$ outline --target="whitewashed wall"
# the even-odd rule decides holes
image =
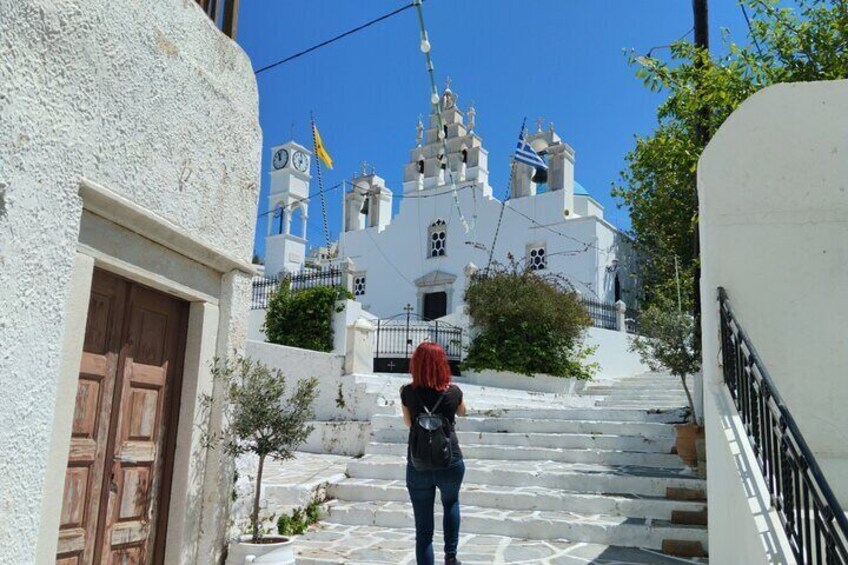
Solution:
[[[287,379],[289,392],[293,391],[299,379],[318,378],[318,394],[313,406],[315,414],[313,425],[315,430],[299,449],[306,452],[362,455],[370,435],[370,420],[376,407],[375,400],[365,393],[365,385],[357,384],[354,375],[343,375],[344,356],[249,340],[247,344],[246,354],[253,359],[283,372]]]
[[[588,347],[596,347],[594,353],[588,358],[586,362],[597,362],[600,368],[595,380],[611,379],[635,375],[647,372],[650,370],[641,360],[637,353],[630,351],[632,336],[624,332],[592,327],[587,332],[584,344]]]
[[[7,456],[0,458],[0,524],[5,535],[0,547],[1,563],[34,563],[38,537],[55,407],[74,401],[70,398],[57,399],[61,346],[66,326],[70,280],[79,234],[83,202],[78,194],[82,178],[93,180],[194,239],[249,263],[252,248],[261,144],[257,105],[257,90],[250,62],[240,48],[214,28],[194,1],[180,0],[148,2],[15,0],[0,2],[0,34],[4,46],[0,53],[0,291],[0,448]],[[242,348],[249,287],[235,275],[220,279],[220,332],[217,343],[224,349]],[[208,522],[206,535],[214,537],[216,526]]]
[[[848,390],[844,383],[848,356],[844,331],[848,308],[848,124],[848,80],[774,86],[756,94],[732,114],[706,148],[698,167],[698,186],[701,205],[701,227],[704,358],[704,404],[707,432],[711,562],[732,563],[744,543],[745,551],[761,557],[747,562],[766,562],[763,538],[740,533],[767,526],[768,515],[739,514],[739,483],[743,478],[721,435],[737,423],[725,398],[718,359],[717,287],[724,286],[730,295],[732,306],[757,349],[843,505],[848,503]],[[753,495],[745,497],[754,506]]]
[[[490,187],[478,184],[473,188],[462,188],[458,194],[463,212],[470,223],[473,215],[477,216],[473,231],[466,232],[457,211],[452,192],[434,188],[421,194],[442,193],[435,197],[403,199],[399,212],[385,228],[376,227],[343,233],[341,237],[342,255],[353,260],[356,271],[366,273],[367,286],[365,295],[357,298],[365,310],[382,317],[400,314],[407,303],[419,310],[417,279],[431,272],[440,271],[457,277],[449,293],[448,314],[461,307],[466,281],[464,267],[470,263],[485,268],[501,208],[501,202],[485,194]],[[564,222],[562,195],[554,192],[512,200],[507,205],[566,236],[558,235],[509,210],[504,211],[494,256],[495,261],[506,263],[508,253],[521,262],[528,255],[527,244],[545,243],[549,270],[564,274],[583,295],[612,301],[613,279],[606,269],[618,255],[620,259],[625,253],[617,253],[616,244],[626,241],[611,224],[597,217],[571,217]],[[448,223],[446,256],[429,258],[428,226],[437,218]],[[622,277],[623,285],[633,284],[629,277]],[[473,243],[483,244],[483,249],[475,247]]]

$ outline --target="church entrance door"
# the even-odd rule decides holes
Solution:
[[[425,319],[432,320],[443,317],[447,314],[447,293],[443,291],[441,292],[424,293],[423,308],[423,315]]]
[[[379,373],[409,373],[409,363],[414,350],[423,342],[432,342],[440,344],[444,349],[453,374],[459,375],[459,365],[462,359],[463,329],[443,322],[422,319],[409,311],[390,318],[377,320],[373,370]]]

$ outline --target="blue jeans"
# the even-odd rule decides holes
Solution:
[[[416,532],[416,557],[418,565],[434,565],[433,545],[435,489],[439,488],[443,510],[443,525],[444,551],[446,555],[455,555],[458,547],[460,522],[459,492],[465,471],[464,460],[456,459],[447,469],[423,472],[416,471],[411,464],[407,464],[406,483],[414,513]]]

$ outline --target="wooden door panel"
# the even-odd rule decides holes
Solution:
[[[119,278],[100,271],[94,271],[75,406],[60,523],[57,564],[92,563],[105,468],[105,459],[114,389],[120,351],[120,331],[126,300],[126,287]]]
[[[120,393],[120,410],[115,421],[114,455],[112,465],[113,480],[107,508],[108,515],[103,536],[105,563],[150,563],[153,557],[160,515],[160,498],[166,465],[167,441],[172,427],[170,409],[179,388],[183,336],[187,317],[184,303],[144,288],[136,287],[131,290],[128,319],[127,348],[121,372]]]
[[[164,533],[167,505],[187,318],[187,303],[178,300],[104,272],[95,270],[79,377],[60,525],[57,565],[161,563],[164,544],[156,542]]]

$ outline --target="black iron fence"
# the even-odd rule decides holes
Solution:
[[[450,365],[454,374],[459,374],[459,364],[462,360],[463,349],[462,344],[463,332],[461,328],[442,322],[416,319],[402,315],[394,318],[378,320],[376,324],[374,351],[374,372],[405,373],[409,371],[409,360],[413,352],[421,343],[428,341],[440,344],[444,348]]]
[[[271,296],[277,289],[282,282],[288,279],[290,283],[290,291],[294,292],[305,289],[319,287],[341,287],[345,285],[344,272],[340,267],[331,266],[323,269],[315,269],[305,270],[299,273],[287,275],[280,279],[264,278],[258,277],[253,280],[253,290],[251,304],[251,309],[265,309]]]
[[[803,564],[848,564],[848,521],[792,416],[785,405],[755,348],[733,314],[726,290],[719,287],[721,342],[724,381],[733,398],[771,497],[772,504],[776,510],[797,560]]]
[[[594,327],[613,330],[617,330],[616,313],[615,304],[602,301],[581,295],[581,300],[591,319]]]

